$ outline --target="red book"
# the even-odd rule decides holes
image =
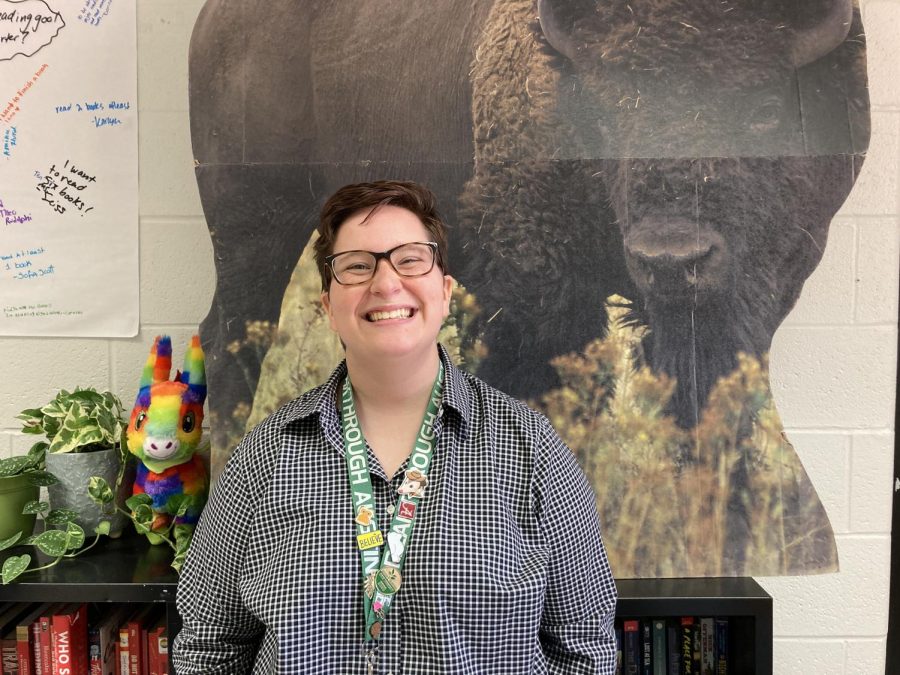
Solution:
[[[29,610],[30,603],[12,603],[5,606],[0,612],[0,659],[3,675],[20,675],[20,669],[18,665],[17,648],[17,624]]]
[[[34,649],[35,675],[52,675],[52,666],[50,632],[50,625],[53,613],[59,609],[62,605],[58,603],[46,606],[46,608],[32,625],[32,631],[34,638]]]
[[[163,613],[148,632],[148,657],[149,675],[167,675],[168,669],[168,654],[166,624],[166,617]]]
[[[85,604],[74,603],[65,606],[52,615],[50,628],[52,652],[52,675],[82,675],[88,672],[87,643],[87,608]]]
[[[142,630],[152,618],[152,614],[158,610],[156,606],[149,604],[141,607],[131,614],[128,620],[119,628],[119,641],[121,645],[120,663],[122,668],[122,675],[147,675],[145,649],[142,645],[141,636]]]

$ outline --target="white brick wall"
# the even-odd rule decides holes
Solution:
[[[898,260],[900,253],[900,71],[900,0],[862,0],[867,35],[873,126],[870,153],[853,193],[832,226],[824,259],[807,283],[797,307],[776,336],[771,356],[773,386],[784,424],[830,515],[838,541],[842,572],[824,576],[759,579],[775,601],[775,672],[783,675],[883,673],[888,604],[893,452],[893,411],[896,376]],[[141,334],[132,340],[0,338],[0,454],[25,451],[31,440],[16,433],[15,413],[25,406],[48,399],[57,388],[79,384],[113,389],[130,405],[136,379],[154,334],[172,333],[177,356],[209,308],[215,278],[212,255],[193,175],[187,112],[187,47],[194,20],[203,0],[138,0],[139,31]]]

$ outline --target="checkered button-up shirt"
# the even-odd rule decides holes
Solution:
[[[456,675],[593,674],[614,672],[615,644],[613,629],[616,591],[601,539],[593,493],[575,459],[543,416],[453,366],[441,347],[446,374],[429,482],[419,507],[399,590],[380,634],[376,672],[409,675],[444,673]],[[342,363],[326,382],[280,409],[248,434],[235,451],[216,484],[198,527],[180,580],[177,600],[184,627],[173,643],[176,673],[300,673],[362,675],[368,671],[364,651],[363,581],[336,398],[347,367]],[[387,531],[405,466],[389,479],[368,448],[378,523]]]

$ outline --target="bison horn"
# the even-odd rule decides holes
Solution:
[[[853,0],[831,0],[831,6],[824,17],[812,27],[794,32],[794,42],[792,50],[792,59],[795,66],[799,67],[813,62],[829,53],[844,41],[850,29],[853,11]]]
[[[579,46],[574,28],[577,19],[594,11],[595,3],[591,0],[537,0],[537,6],[539,21],[544,37],[553,48],[568,58],[573,60],[578,50]]]

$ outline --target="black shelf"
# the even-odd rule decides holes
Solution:
[[[0,586],[0,601],[67,602],[174,602],[178,576],[171,567],[172,551],[167,545],[151,546],[144,537],[131,531],[117,539],[102,538],[97,546],[73,558],[63,560],[48,569],[26,573],[10,584]],[[42,565],[51,560],[32,547],[17,547],[0,553],[0,565],[8,556],[26,553],[38,558],[30,566]]]
[[[116,539],[103,538],[95,547],[73,558],[65,559],[48,569],[25,573],[10,584],[0,585],[0,604],[8,602],[161,603],[165,603],[167,630],[170,641],[182,627],[175,605],[177,575],[170,565],[174,554],[168,545],[153,546],[131,528],[126,528],[126,533]],[[52,560],[31,546],[20,546],[0,552],[0,566],[9,556],[29,553],[34,559],[29,567],[41,566]],[[170,653],[169,673],[175,672]]]
[[[746,577],[729,578],[617,579],[619,598],[616,615],[622,618],[655,618],[716,616],[729,618],[730,643],[733,647],[729,672],[735,675],[769,675],[773,669],[772,645],[773,641],[772,598],[754,579]]]
[[[0,586],[0,603],[22,601],[33,602],[166,603],[170,639],[180,630],[180,621],[174,604],[178,577],[171,567],[172,551],[167,545],[151,546],[146,539],[130,529],[119,539],[103,538],[96,547],[74,558],[64,560],[49,569],[27,573],[10,584]],[[647,618],[691,616],[728,616],[730,621],[731,643],[737,648],[732,654],[732,675],[762,675],[772,672],[772,598],[752,578],[689,578],[685,579],[620,579],[616,581],[619,594],[617,616],[624,618]],[[28,553],[37,557],[41,565],[49,560],[33,547],[17,547],[0,553],[0,564],[10,555]]]

